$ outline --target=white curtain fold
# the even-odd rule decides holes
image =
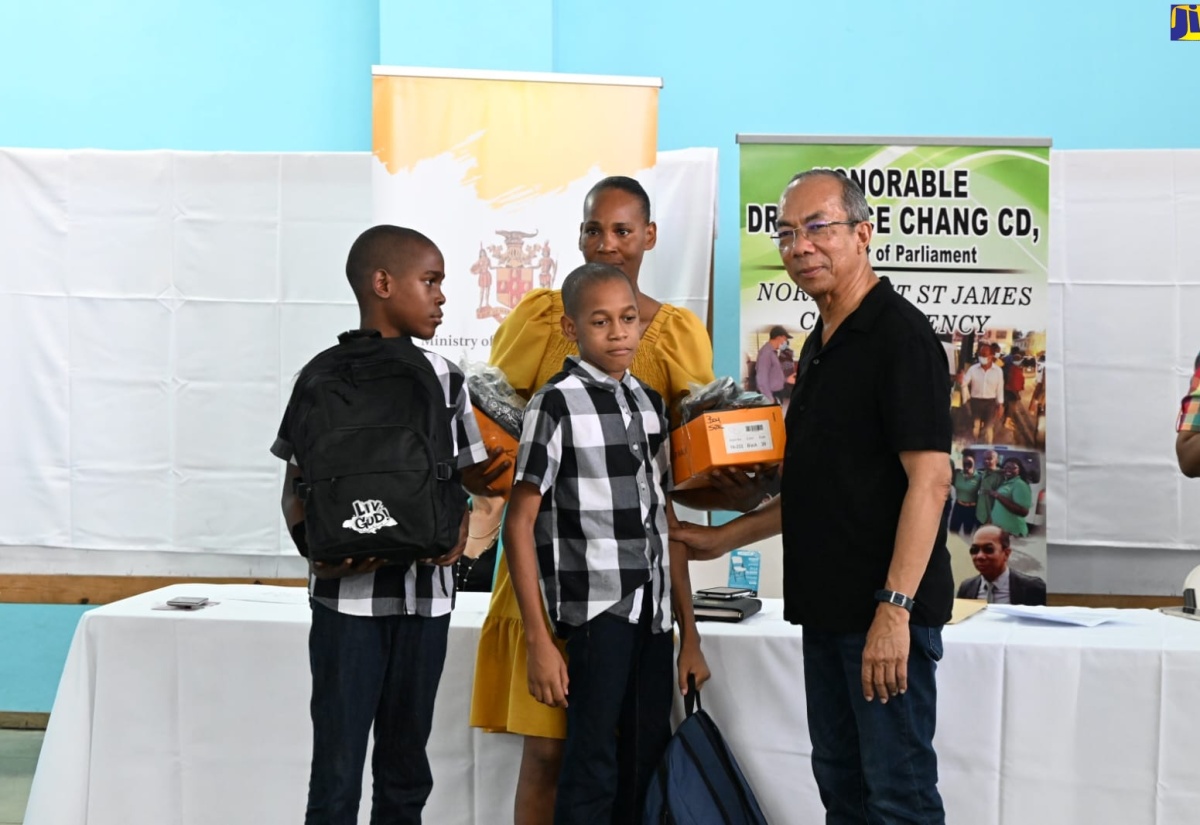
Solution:
[[[350,242],[371,220],[370,155],[0,150],[0,380],[7,389],[0,414],[0,573],[295,575],[301,569],[278,515],[281,467],[267,452],[296,371],[358,319],[342,269]],[[1196,491],[1175,469],[1173,424],[1200,342],[1200,150],[1056,151],[1053,165],[1047,458],[1051,545],[1196,549],[1200,536]],[[659,245],[648,260],[646,291],[706,317],[715,215],[716,151],[699,149],[661,153],[655,175]]]

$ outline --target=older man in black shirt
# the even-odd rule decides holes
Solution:
[[[789,410],[781,495],[758,510],[715,529],[683,524],[670,537],[688,542],[694,558],[712,558],[735,547],[783,532],[785,618],[804,627],[805,683],[814,772],[830,823],[945,823],[932,742],[936,715],[935,668],[942,654],[941,629],[952,613],[953,583],[943,514],[950,487],[950,389],[943,350],[924,315],[871,270],[868,253],[873,231],[865,198],[856,183],[834,171],[815,170],[795,176],[782,195],[775,239],[788,275],[815,301],[821,318],[801,351]]]

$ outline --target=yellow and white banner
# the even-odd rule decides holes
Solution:
[[[372,183],[375,222],[408,226],[426,234],[440,247],[445,259],[446,320],[428,346],[453,360],[486,360],[492,336],[501,320],[532,288],[559,288],[563,277],[580,262],[578,239],[584,196],[596,181],[611,174],[637,177],[654,197],[652,174],[656,156],[658,91],[662,83],[658,79],[484,72],[377,67],[373,70],[374,156]]]

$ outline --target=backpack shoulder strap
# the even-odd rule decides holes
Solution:
[[[685,710],[685,718],[692,716],[696,709],[702,710],[700,694],[697,688],[694,674],[689,674],[687,678],[687,693],[684,698]]]
[[[408,337],[396,342],[395,356],[414,366],[431,404],[430,420],[435,422],[434,432],[430,434],[437,462],[436,473],[439,481],[451,481],[457,469],[454,453],[454,411],[450,405],[446,390],[426,351],[416,346]]]

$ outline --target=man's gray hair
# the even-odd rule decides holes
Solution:
[[[851,178],[841,172],[831,169],[813,169],[797,174],[790,180],[785,192],[796,184],[813,177],[827,177],[838,181],[842,187],[842,204],[848,220],[859,222],[869,222],[871,218],[870,210],[861,187]]]

